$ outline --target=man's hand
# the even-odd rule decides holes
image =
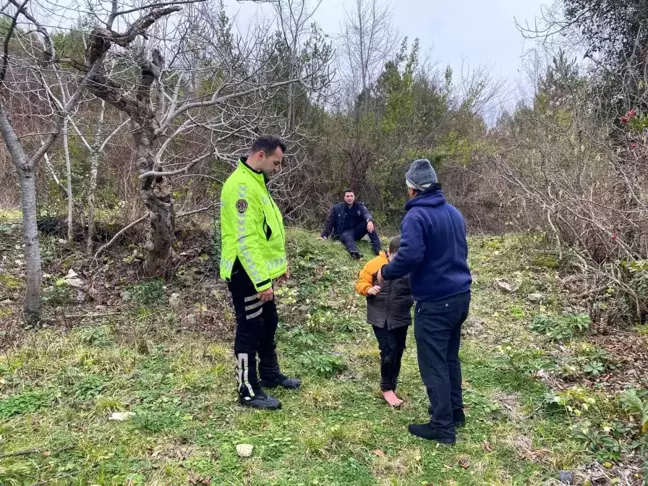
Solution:
[[[367,290],[367,294],[373,296],[380,294],[381,288],[379,285],[376,285]]]
[[[274,293],[272,288],[263,291],[259,293],[258,294],[258,298],[263,302],[268,302],[273,300],[274,298]]]
[[[377,279],[380,285],[384,285],[385,281],[382,275],[382,267],[377,273]]]
[[[372,221],[368,221],[367,224],[367,229],[368,233],[373,233],[375,229],[374,223]]]
[[[282,284],[286,282],[290,279],[290,271],[288,265],[286,268],[286,272],[282,275],[276,279],[276,281],[278,284]]]

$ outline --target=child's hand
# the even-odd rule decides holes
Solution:
[[[368,296],[369,295],[374,296],[378,294],[381,290],[381,287],[377,285],[376,285],[372,287],[367,291]]]

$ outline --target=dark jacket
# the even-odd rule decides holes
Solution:
[[[325,227],[321,235],[323,237],[328,237],[331,235],[335,238],[340,236],[345,226],[346,214],[346,208],[347,204],[345,202],[334,205],[331,209],[329,213]],[[355,202],[350,213],[354,217],[353,227],[357,226],[364,222],[372,221],[374,220],[364,204],[359,202]]]
[[[436,185],[409,201],[405,206],[407,212],[401,224],[401,242],[400,249],[390,263],[381,269],[384,280],[395,280],[410,273],[410,284],[414,300],[418,302],[427,302],[441,300],[451,296],[470,291],[472,279],[467,260],[468,251],[465,222],[460,212],[446,201],[440,187]]]
[[[368,295],[367,291],[373,286],[378,284],[376,278],[378,270],[389,261],[383,251],[378,256],[368,262],[361,271],[356,286],[356,291],[367,298],[367,321],[374,326],[381,328],[393,329],[410,325],[412,320],[411,313],[413,302],[408,278],[404,277],[391,281],[387,281],[381,287],[380,293],[375,296]]]

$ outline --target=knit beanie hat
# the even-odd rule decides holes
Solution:
[[[418,159],[413,162],[406,174],[406,183],[408,187],[418,191],[424,191],[434,184],[438,183],[436,173],[429,160],[427,159]]]

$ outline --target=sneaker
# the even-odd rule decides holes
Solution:
[[[413,424],[409,425],[408,429],[410,433],[418,437],[428,440],[432,440],[443,444],[454,445],[456,441],[456,438],[454,434],[447,433],[433,427],[429,422],[425,424]]]
[[[262,379],[260,382],[261,386],[265,388],[272,388],[281,387],[287,389],[296,389],[300,388],[301,384],[301,380],[294,378],[290,378],[280,374],[276,379],[271,381],[267,381]]]
[[[362,259],[362,255],[359,252],[355,251],[354,252],[350,252],[350,254],[354,259],[358,260]]]
[[[257,393],[254,397],[239,395],[239,403],[244,406],[260,410],[279,410],[281,407],[281,402],[273,397],[267,395],[263,393]]]

